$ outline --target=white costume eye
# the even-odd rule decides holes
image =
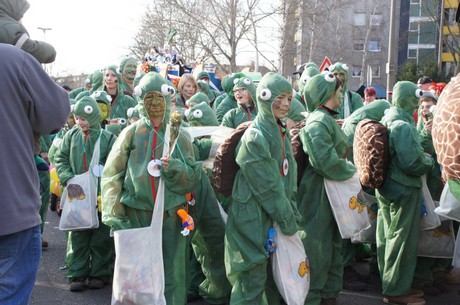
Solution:
[[[169,87],[168,89],[171,95],[174,95],[176,91],[174,87],[170,86]]]
[[[421,89],[417,89],[415,92],[415,96],[418,98],[421,98],[423,95],[423,91]]]
[[[120,118],[119,120],[119,124],[122,125],[126,125],[127,121],[125,118]]]
[[[251,84],[251,80],[249,78],[245,78],[243,82],[244,82],[245,85],[250,85]]]
[[[384,110],[384,115],[385,115],[391,110],[388,108]]]
[[[119,69],[118,67],[116,70],[117,75],[118,74],[122,74],[121,73]]]
[[[270,90],[268,89],[264,89],[260,94],[260,98],[263,100],[267,101],[271,98],[272,94]]]
[[[436,111],[437,106],[436,105],[432,105],[429,110],[432,114],[433,113]]]
[[[170,87],[166,84],[162,84],[164,85],[161,85],[161,93],[165,96],[166,96],[170,94],[170,89],[169,91]]]
[[[73,113],[75,109],[75,105],[71,105],[71,107],[70,108],[72,113]]]
[[[142,95],[142,89],[139,85],[135,87],[134,90],[134,94],[139,97]]]
[[[93,111],[93,107],[88,105],[84,107],[84,112],[87,114],[91,114]]]
[[[106,96],[106,97],[108,101],[108,102],[112,102],[112,97],[109,95]]]
[[[190,111],[190,109],[186,109],[184,112],[184,115],[187,117],[189,117]]]
[[[93,93],[93,97],[96,98],[100,97],[101,93],[100,91],[96,91]]]
[[[240,81],[238,80],[240,79],[236,78],[233,80],[233,84],[235,85]]]
[[[85,84],[89,84],[91,82],[89,78],[88,77],[85,81]]]
[[[348,71],[349,68],[348,68],[347,64],[343,64],[342,67],[345,71]]]
[[[325,80],[329,82],[333,82],[335,79],[334,75],[329,73],[324,75]]]
[[[203,112],[200,110],[198,109],[193,112],[193,116],[196,118],[201,118],[203,116]]]
[[[134,108],[132,107],[127,110],[127,114],[128,118],[131,118],[134,112]]]
[[[336,67],[334,66],[336,65],[332,65],[329,67],[329,71],[334,71]]]
[[[235,73],[232,73],[228,75],[231,79],[232,78],[235,76]]]

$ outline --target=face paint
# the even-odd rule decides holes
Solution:
[[[147,93],[144,99],[144,106],[151,120],[160,118],[164,118],[163,117],[165,113],[165,101],[164,97],[161,93],[157,92],[150,92],[148,93]]]
[[[193,82],[189,80],[187,80],[184,84],[182,89],[182,93],[183,97],[187,100],[191,98],[196,92],[196,88]]]
[[[341,85],[336,91],[334,94],[334,104],[335,108],[340,108],[341,106],[343,97],[342,90],[343,89]]]
[[[288,93],[289,94],[282,94],[276,97],[273,102],[272,105],[272,112],[276,120],[284,118],[287,114],[289,110],[291,101],[292,99],[292,94]]]
[[[107,119],[109,115],[109,110],[108,105],[102,102],[98,102],[99,107],[101,111],[101,122]]]
[[[124,78],[125,78],[130,81],[134,81],[135,76],[136,76],[137,67],[137,63],[133,58],[131,61],[131,59],[127,61],[122,72]]]

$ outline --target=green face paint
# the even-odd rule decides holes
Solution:
[[[122,72],[123,75],[127,80],[134,81],[136,75],[137,69],[137,62],[133,59],[131,59],[127,61]]]
[[[165,106],[166,108],[164,96],[161,93],[157,92],[150,92],[148,93],[147,93],[144,99],[144,105],[145,109],[149,116],[151,120],[160,118],[164,118],[163,117],[165,113]]]
[[[107,119],[109,115],[109,111],[108,107],[105,103],[101,102],[98,102],[99,107],[101,111],[101,122]]]

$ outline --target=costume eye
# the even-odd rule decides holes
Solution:
[[[134,94],[139,97],[142,95],[142,89],[139,85],[135,87],[134,90]]]
[[[134,108],[132,107],[127,110],[127,114],[128,118],[131,118],[134,112]]]
[[[245,78],[243,81],[245,85],[250,85],[251,84],[251,80],[249,78]]]
[[[190,111],[190,109],[186,109],[184,112],[185,117],[189,117]]]
[[[101,93],[100,91],[96,91],[93,93],[93,97],[96,98],[100,97]]]
[[[437,106],[436,105],[432,105],[429,110],[432,114],[433,113],[436,111]]]
[[[119,122],[120,125],[126,125],[127,124],[127,120],[124,118],[120,118],[118,122]]]
[[[235,76],[235,73],[232,73],[228,75],[231,79],[232,78]]]
[[[170,86],[169,87],[168,89],[171,95],[174,95],[176,91],[174,87]]]
[[[332,65],[329,67],[329,71],[334,71],[336,67],[334,66],[336,65]]]
[[[421,98],[423,95],[423,91],[421,89],[417,89],[415,92],[415,96],[418,98]]]
[[[109,95],[106,96],[106,97],[109,102],[112,102],[112,97]]]
[[[165,96],[170,94],[171,92],[170,93],[170,88],[167,84],[163,84],[161,87],[161,93]]]
[[[345,71],[349,71],[347,70],[349,69],[347,64],[343,64],[342,67]]]
[[[71,105],[70,110],[71,108],[71,113],[73,113],[75,109],[75,105]]]
[[[270,90],[268,89],[264,89],[260,94],[260,98],[263,100],[267,101],[271,98],[272,94]]]
[[[329,82],[333,82],[335,80],[335,76],[332,74],[328,73],[324,75],[325,80]]]
[[[311,78],[310,76],[305,76],[301,81],[305,84],[307,84]]]
[[[203,112],[200,110],[198,109],[193,112],[193,116],[196,118],[201,118],[203,116]]]
[[[240,79],[236,78],[233,80],[233,84],[235,85],[240,81],[238,80]]]
[[[93,111],[93,107],[88,105],[84,107],[84,112],[87,114],[91,114]]]

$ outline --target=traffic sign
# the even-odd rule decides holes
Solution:
[[[324,71],[329,68],[332,64],[329,58],[327,57],[325,57],[325,58],[321,64],[319,68],[320,72]]]

